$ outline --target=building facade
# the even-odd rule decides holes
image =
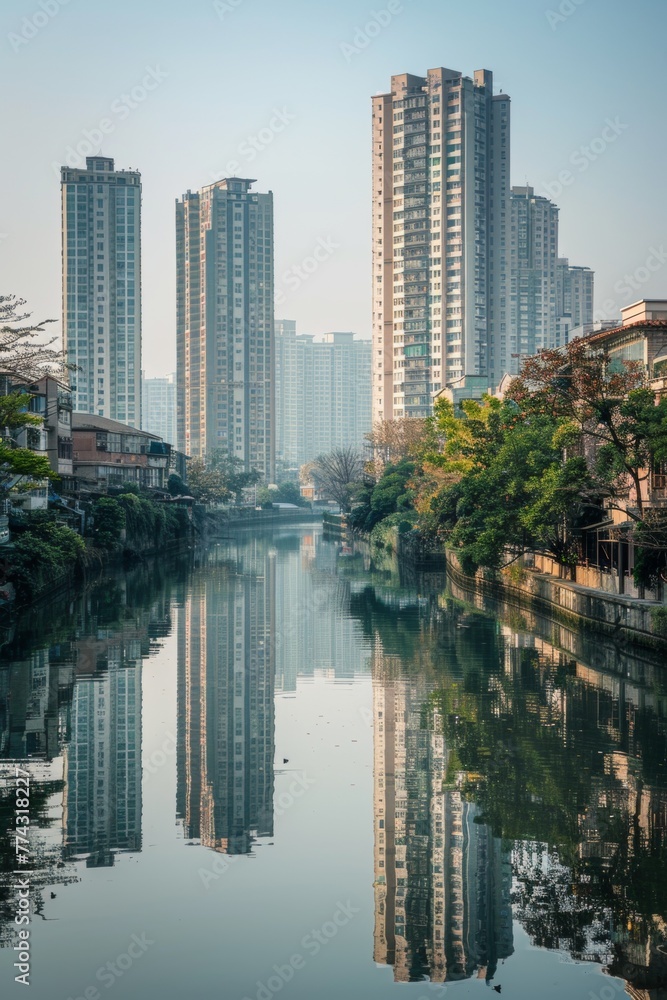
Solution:
[[[62,479],[67,480],[73,475],[72,452],[72,395],[68,385],[51,376],[46,376],[29,385],[18,383],[11,375],[0,375],[0,396],[19,391],[30,395],[28,410],[32,416],[41,418],[41,426],[36,423],[18,428],[11,433],[15,446],[29,449],[48,459],[51,469]]]
[[[542,349],[557,346],[557,273],[559,208],[547,198],[535,195],[533,187],[512,187],[510,202],[511,213],[510,248],[510,325],[512,350],[505,373],[518,374],[522,357],[532,356]]]
[[[177,471],[175,450],[156,436],[109,419],[81,414],[73,414],[73,469],[75,478],[103,488],[131,482],[147,488],[166,489],[171,471]]]
[[[572,332],[575,328],[586,327],[594,323],[594,272],[586,267],[570,266],[568,258],[558,258],[556,271],[557,285],[556,293],[557,297],[558,346],[568,343],[572,336]]]
[[[574,330],[590,330],[594,313],[594,273],[590,268],[570,265],[568,259],[559,256],[559,208],[548,199],[535,194],[533,187],[512,187],[511,197],[510,280],[510,333],[512,348],[504,374],[517,374],[523,358],[534,355],[543,349],[555,349],[568,343],[575,335]]]
[[[175,447],[176,443],[176,380],[175,373],[164,378],[146,378],[142,373],[142,429],[156,435],[166,442]]]
[[[113,159],[97,156],[86,158],[86,169],[61,168],[62,207],[63,341],[68,361],[78,366],[72,384],[75,411],[94,414],[127,423],[135,427],[141,427],[141,404],[140,381],[141,359],[141,178],[137,171],[115,171]]]
[[[371,428],[371,341],[358,340],[353,333],[330,333],[317,340],[311,335],[296,335],[296,323],[282,320],[276,324],[276,455],[279,478],[296,475],[301,466],[337,448],[353,447],[361,449]]]
[[[447,383],[467,375],[486,375],[491,383],[503,374],[512,351],[508,328],[507,301],[509,293],[509,231],[510,99],[506,94],[493,95],[493,74],[482,69],[469,78],[454,70],[438,68],[421,77],[406,74],[392,77],[391,92],[373,98],[373,333],[372,400],[373,420],[429,416],[434,395]]]
[[[267,482],[274,480],[274,342],[273,195],[252,192],[251,179],[224,179],[195,193],[188,191],[176,205],[177,273],[177,434],[179,450],[193,457],[205,457],[218,449],[239,460],[246,470],[258,470]]]

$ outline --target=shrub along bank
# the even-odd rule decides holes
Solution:
[[[57,522],[55,514],[48,512],[33,515],[27,523],[18,525],[0,566],[4,585],[12,584],[19,603],[28,603],[52,588],[70,580],[75,581],[83,575],[87,566],[98,562],[113,562],[123,558],[144,555],[173,548],[189,538],[192,528],[186,508],[158,502],[131,492],[115,497],[101,497],[92,503],[85,540],[71,528]]]

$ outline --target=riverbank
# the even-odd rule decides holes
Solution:
[[[515,565],[503,573],[492,575],[480,569],[474,578],[464,574],[455,553],[426,542],[413,532],[401,534],[394,528],[389,542],[401,565],[445,572],[448,586],[458,591],[454,596],[475,605],[479,596],[528,612],[545,616],[571,629],[587,628],[611,637],[618,644],[637,643],[659,651],[667,651],[667,610],[663,604],[622,595],[611,594],[603,590],[583,586]]]
[[[129,492],[116,497],[103,496],[91,502],[76,527],[62,523],[55,511],[41,511],[16,524],[11,543],[5,547],[0,565],[2,572],[0,594],[7,610],[20,611],[39,601],[50,600],[57,594],[68,590],[103,569],[130,565],[154,556],[186,550],[193,545],[201,518],[191,507],[157,501]]]

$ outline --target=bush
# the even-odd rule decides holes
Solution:
[[[372,529],[371,536],[371,543],[382,549],[387,546],[389,539],[389,535],[393,528],[398,528],[399,535],[411,531],[417,522],[417,511],[398,511],[385,518]]]
[[[652,608],[651,617],[653,630],[655,634],[663,638],[667,638],[667,606]]]
[[[94,501],[93,506],[94,528],[94,538],[97,545],[104,549],[113,549],[120,543],[121,533],[126,526],[126,512],[117,499],[105,497]]]
[[[75,572],[80,566],[85,549],[84,543],[78,534],[68,527],[45,521],[35,525],[19,536],[15,542],[9,560],[9,578],[16,588],[17,596],[20,600],[31,600],[43,590],[67,574]]]

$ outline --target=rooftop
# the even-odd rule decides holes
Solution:
[[[88,430],[105,431],[122,434],[137,435],[157,441],[162,440],[159,436],[133,427],[129,425],[98,415],[75,412],[72,415],[72,426],[74,430]]]

